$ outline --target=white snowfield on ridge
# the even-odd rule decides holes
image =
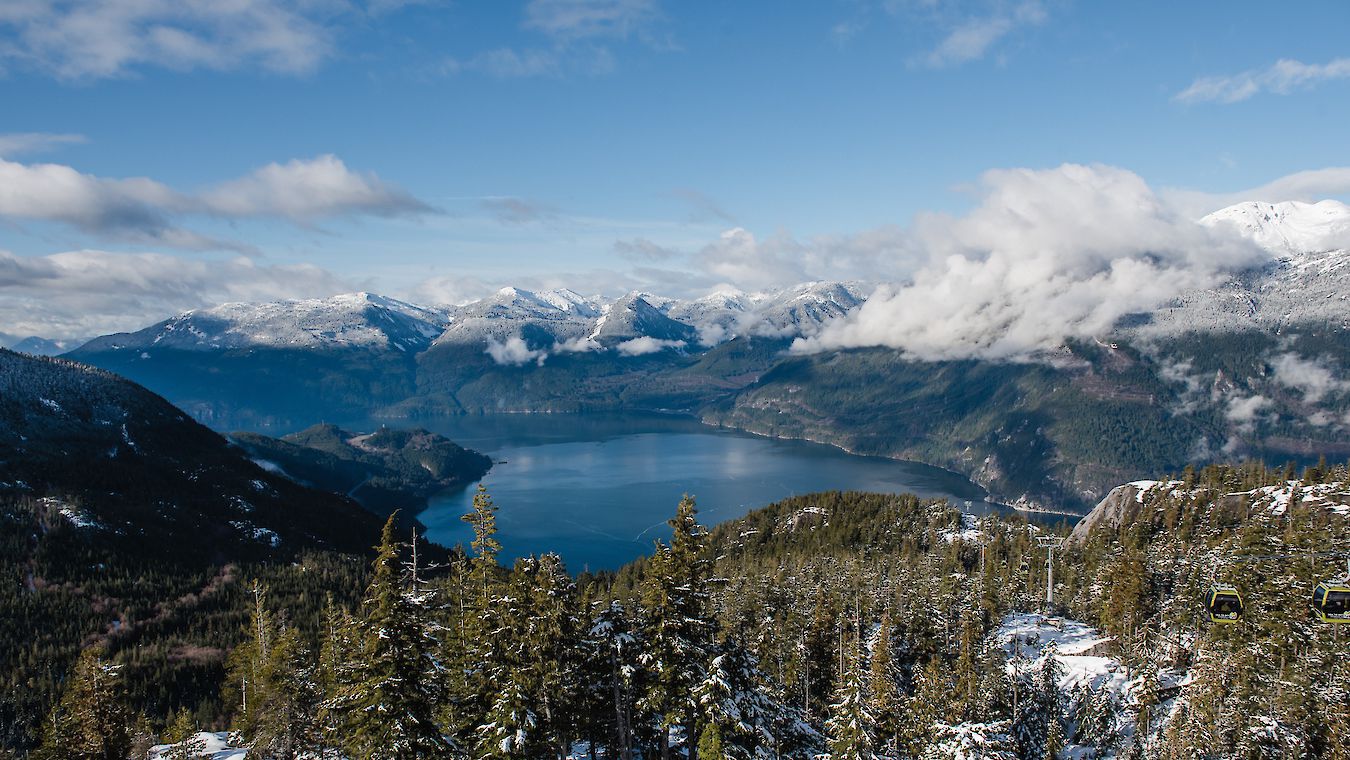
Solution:
[[[1325,200],[1315,203],[1291,201],[1278,203],[1246,202],[1233,205],[1207,215],[1200,220],[1201,224],[1212,227],[1228,224],[1235,225],[1242,234],[1267,250],[1288,254],[1311,253],[1350,249],[1350,206],[1335,200]]]
[[[676,344],[672,330],[686,330],[693,339],[685,343],[710,347],[738,336],[797,337],[815,335],[823,325],[863,305],[876,283],[815,281],[776,290],[751,293],[723,286],[701,297],[682,300],[636,291],[617,298],[583,295],[567,288],[533,291],[509,286],[478,300],[454,305],[421,306],[366,292],[324,298],[263,303],[232,303],[187,312],[134,333],[105,336],[86,344],[88,350],[222,350],[255,347],[373,347],[416,353],[437,344],[485,345],[521,337],[523,330],[542,329],[565,350],[596,350],[595,335],[615,331],[616,310],[661,315],[668,323],[648,317],[627,322],[628,338],[647,337]],[[1213,288],[1192,291],[1149,312],[1144,325],[1128,328],[1142,332],[1227,331],[1311,321],[1350,323],[1350,206],[1330,199],[1319,202],[1243,202],[1209,214],[1197,222],[1208,227],[1231,226],[1269,252],[1273,260]]]

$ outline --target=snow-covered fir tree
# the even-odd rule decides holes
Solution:
[[[394,516],[385,525],[373,569],[373,576],[358,619],[359,647],[346,671],[347,678],[328,706],[341,717],[342,746],[349,756],[363,760],[408,760],[448,756],[454,748],[435,720],[436,706],[444,697],[444,672],[435,658],[438,628],[431,616],[432,593],[405,576],[399,560],[399,546],[394,537]]]
[[[707,580],[706,531],[697,521],[694,499],[686,495],[679,504],[675,518],[669,522],[674,532],[668,546],[658,542],[643,584],[642,597],[644,649],[639,660],[649,672],[639,706],[657,717],[661,760],[669,760],[671,748],[670,739],[672,730],[679,726],[690,739],[698,737],[698,712],[693,700],[694,689],[704,676],[704,664],[712,641],[713,627],[709,614]],[[698,751],[691,740],[687,747],[692,760]]]
[[[845,647],[843,668],[826,723],[826,731],[831,760],[875,760],[877,743],[875,731],[876,720],[869,707],[868,700],[869,696],[868,671],[857,645],[853,644]]]

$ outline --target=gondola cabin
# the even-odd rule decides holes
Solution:
[[[1333,623],[1350,623],[1350,580],[1345,581],[1325,581],[1318,584],[1313,593],[1312,602],[1312,608],[1321,621]]]
[[[1243,600],[1237,589],[1231,586],[1214,586],[1206,597],[1206,605],[1211,622],[1230,624],[1238,622],[1241,618],[1244,610]]]

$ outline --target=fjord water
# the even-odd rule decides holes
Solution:
[[[792,495],[829,490],[859,490],[949,497],[969,511],[982,513],[998,507],[984,501],[985,491],[957,474],[920,464],[851,455],[834,448],[808,442],[776,440],[706,426],[688,418],[654,415],[593,415],[513,414],[398,421],[398,427],[420,425],[491,456],[497,463],[482,481],[499,507],[498,524],[503,562],[509,565],[516,557],[553,551],[561,555],[572,571],[610,569],[651,551],[653,540],[669,538],[668,520],[684,492],[697,497],[701,521],[709,525],[742,516],[753,509]],[[460,517],[470,509],[476,483],[435,496],[419,518],[427,526],[429,539],[448,546],[470,543],[472,532]]]

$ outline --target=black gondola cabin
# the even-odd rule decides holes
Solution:
[[[1312,602],[1312,608],[1321,621],[1335,623],[1350,623],[1350,581],[1341,582],[1335,581],[1325,581],[1318,584],[1313,593]]]
[[[1244,608],[1242,598],[1236,588],[1229,586],[1216,586],[1211,589],[1206,599],[1206,605],[1211,621],[1217,623],[1236,623],[1241,619]]]

